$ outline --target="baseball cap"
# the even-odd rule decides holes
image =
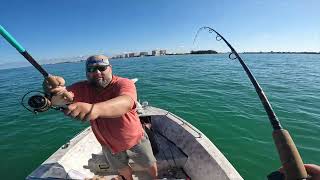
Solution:
[[[91,56],[87,58],[86,63],[86,67],[91,66],[109,66],[110,64],[107,56],[103,55],[93,55],[95,56]]]

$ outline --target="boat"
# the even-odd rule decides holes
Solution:
[[[168,111],[148,105],[148,103],[143,103],[138,105],[137,110],[141,121],[150,139],[157,162],[159,174],[158,179],[167,179],[218,180],[241,180],[243,179],[233,166],[212,142],[199,130],[186,121],[174,114]],[[43,179],[87,179],[99,177],[110,179],[117,176],[117,172],[110,167],[102,152],[101,146],[96,139],[90,127],[88,127],[62,146],[53,154],[29,175],[25,178],[28,180]],[[130,160],[129,163],[133,170],[133,179],[138,180],[147,180],[151,178],[144,168]]]

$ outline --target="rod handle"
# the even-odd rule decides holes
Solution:
[[[307,179],[307,173],[304,164],[296,147],[288,131],[283,129],[279,129],[281,130],[274,130],[272,135],[280,157],[281,162],[285,172],[286,180],[298,180]]]
[[[46,78],[46,79],[51,86],[56,87],[60,85],[61,85],[59,81],[57,81],[57,80],[54,76],[50,75],[47,77]],[[70,92],[67,91],[62,93],[63,98],[69,102],[72,102],[73,100],[73,94]]]

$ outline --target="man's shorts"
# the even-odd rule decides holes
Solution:
[[[115,170],[123,169],[123,168],[127,167],[129,162],[129,158],[133,160],[136,163],[143,167],[149,167],[153,165],[156,161],[155,157],[154,157],[149,139],[147,134],[144,131],[144,135],[138,144],[134,146],[128,150],[124,151],[114,154],[111,153],[110,149],[102,145],[102,149],[105,156],[108,161],[111,168]]]

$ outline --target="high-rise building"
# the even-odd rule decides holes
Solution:
[[[157,50],[153,50],[152,53],[153,56],[159,56],[160,54],[161,53]]]
[[[143,56],[147,56],[148,54],[148,52],[140,52],[140,54],[138,55]]]
[[[162,55],[166,55],[166,50],[160,50],[159,54]]]

